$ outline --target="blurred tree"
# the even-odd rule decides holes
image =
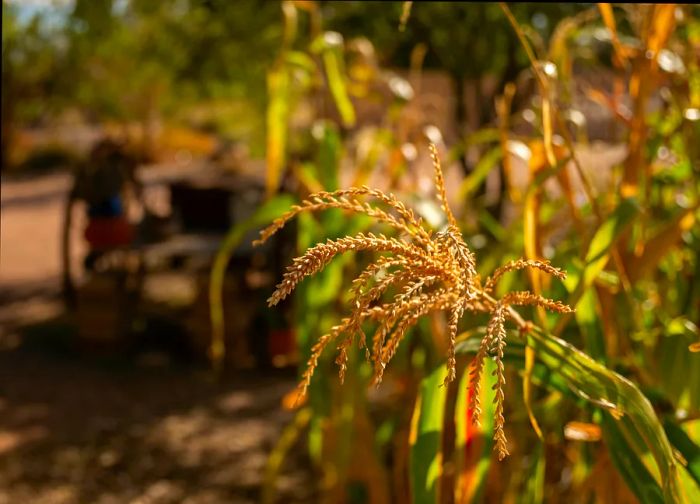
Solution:
[[[76,102],[98,116],[119,119],[133,118],[141,121],[147,131],[151,131],[162,114],[176,115],[185,107],[203,99],[230,98],[244,98],[262,106],[264,99],[264,87],[256,84],[264,82],[265,69],[279,43],[279,9],[273,4],[258,1],[240,2],[232,9],[230,3],[217,0],[167,0],[160,2],[137,2],[106,0],[78,0],[67,27],[70,43],[69,62],[74,70],[82,69],[81,79],[73,84]]]
[[[161,118],[191,121],[193,107],[200,111],[211,104],[198,125],[209,125],[219,132],[234,123],[233,131],[262,131],[266,95],[265,76],[282,38],[281,10],[278,3],[259,0],[238,0],[234,6],[226,0],[165,0],[161,1],[101,0],[76,0],[62,23],[54,23],[50,30],[44,25],[50,9],[38,12],[33,22],[18,24],[16,20],[19,2],[3,2],[3,157],[16,120],[24,121],[46,113],[49,103],[53,112],[65,106],[76,107],[95,121],[112,120],[122,123],[137,121],[151,134]],[[349,37],[363,35],[371,40],[383,61],[408,68],[412,49],[419,43],[427,44],[426,68],[444,68],[454,83],[456,103],[453,111],[460,136],[492,120],[493,114],[492,96],[528,64],[499,7],[495,4],[415,3],[405,31],[398,31],[402,2],[319,2],[326,29],[334,29]],[[545,37],[560,18],[586,7],[582,4],[517,4],[512,7],[517,18],[532,21],[538,31],[533,36]],[[247,106],[227,109],[220,104],[243,103]],[[489,75],[490,86],[483,85]]]
[[[52,40],[54,33],[44,20],[36,16],[27,22],[20,22],[18,7],[3,1],[2,8],[2,84],[1,147],[2,168],[5,169],[9,163],[10,149],[18,124],[37,120],[54,102],[56,83],[52,78],[58,71],[60,64],[59,56],[61,47]]]
[[[16,123],[26,123],[68,107],[78,109],[95,122],[110,120],[123,124],[136,121],[142,125],[147,138],[151,135],[161,118],[176,119],[187,118],[191,107],[210,101],[244,101],[250,104],[251,116],[226,118],[229,122],[248,123],[261,127],[266,96],[264,83],[266,69],[274,57],[281,38],[281,14],[278,4],[256,0],[237,2],[233,9],[231,3],[220,0],[166,0],[159,2],[135,2],[127,0],[76,0],[72,6],[60,8],[53,4],[31,12],[27,21],[27,8],[18,2],[3,2],[2,129],[3,167]],[[56,15],[60,9],[64,15],[59,19]]]
[[[403,68],[410,67],[411,52],[418,42],[426,44],[425,68],[442,69],[448,73],[453,83],[456,101],[454,111],[458,132],[461,136],[486,124],[495,116],[494,95],[501,92],[505,83],[513,81],[522,70],[528,68],[528,60],[498,4],[494,3],[471,3],[435,2],[414,4],[405,31],[399,32],[398,25],[401,14],[401,2],[394,2],[390,6],[383,2],[342,2],[322,1],[324,16],[329,26],[349,36],[366,36],[375,44],[384,61]],[[511,6],[518,19],[531,21],[536,29],[529,33],[532,37],[547,39],[558,21],[591,6],[589,4],[536,3],[522,3]],[[485,77],[495,78],[495,84],[486,87]],[[467,106],[471,104],[477,108],[471,111]]]

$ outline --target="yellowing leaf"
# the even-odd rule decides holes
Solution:
[[[655,62],[660,50],[664,48],[669,38],[675,27],[675,16],[676,4],[659,4],[654,7],[652,22],[648,36],[646,45],[648,51],[651,51]]]
[[[289,75],[287,69],[284,65],[278,65],[269,72],[267,77],[268,93],[267,123],[266,170],[266,191],[267,197],[271,197],[277,190],[283,168],[286,162],[286,146],[289,112],[290,114]]]
[[[625,261],[630,281],[633,282],[638,279],[658,264],[661,259],[676,246],[681,237],[682,233],[690,229],[695,224],[695,215],[696,209],[692,208],[682,212],[644,245],[642,255],[630,255]]]
[[[344,125],[348,127],[354,126],[356,119],[354,107],[349,97],[343,52],[344,44],[342,35],[336,32],[329,31],[322,34],[312,43],[311,48],[313,52],[320,52],[324,66],[328,84],[333,99]]]
[[[601,438],[601,429],[598,425],[590,423],[572,421],[567,423],[564,428],[564,437],[569,440],[589,442],[598,442]]]
[[[612,7],[609,3],[599,3],[598,5],[601,15],[606,26],[610,32],[613,46],[617,59],[617,63],[622,66],[626,65],[627,61],[619,39]]]

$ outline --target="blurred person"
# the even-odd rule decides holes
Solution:
[[[92,269],[96,260],[106,251],[130,245],[134,238],[134,226],[129,222],[126,210],[127,192],[130,188],[138,201],[142,199],[142,186],[136,175],[137,161],[128,155],[122,145],[111,139],[105,137],[92,149],[87,163],[78,170],[71,198],[84,200],[87,204],[88,223],[84,235],[91,249],[85,259],[85,265],[88,270]]]
[[[64,292],[70,301],[74,294],[70,273],[70,254],[68,248],[73,203],[83,200],[86,204],[87,224],[83,234],[90,248],[83,262],[87,271],[94,271],[98,261],[105,253],[132,245],[135,235],[135,226],[128,220],[127,203],[130,195],[143,205],[143,187],[136,174],[138,163],[137,158],[128,153],[124,144],[106,136],[93,147],[86,161],[78,166],[74,178],[73,186],[69,194],[66,209],[66,220],[64,226]]]

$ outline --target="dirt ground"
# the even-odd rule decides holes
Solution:
[[[74,352],[60,323],[62,307],[59,297],[60,233],[64,200],[70,179],[59,173],[28,180],[3,180],[0,255],[0,504],[31,503],[201,503],[258,502],[267,455],[293,414],[280,409],[281,397],[295,386],[294,372],[240,373],[216,382],[204,366],[151,362],[127,358],[107,360]],[[312,476],[302,448],[292,452],[277,483],[280,502],[307,502],[312,500]],[[78,229],[73,236],[76,263],[82,252]]]
[[[242,375],[231,378],[224,383],[212,383],[207,374],[185,369],[136,369],[130,366],[101,366],[79,359],[50,357],[16,351],[0,353],[0,503],[194,503],[257,502],[267,456],[283,427],[291,418],[290,413],[279,411],[280,398],[289,390],[290,376]],[[311,485],[306,461],[293,454],[278,482],[280,502],[309,502]]]

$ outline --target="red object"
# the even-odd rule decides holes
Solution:
[[[132,242],[134,233],[133,227],[125,217],[114,217],[110,218],[100,217],[98,218],[91,218],[85,232],[85,237],[89,244],[92,250],[105,250],[127,245]]]
[[[281,329],[276,330],[271,330],[269,334],[268,345],[268,351],[271,358],[278,355],[288,355],[293,352],[295,345],[295,339],[293,331],[290,329]]]

